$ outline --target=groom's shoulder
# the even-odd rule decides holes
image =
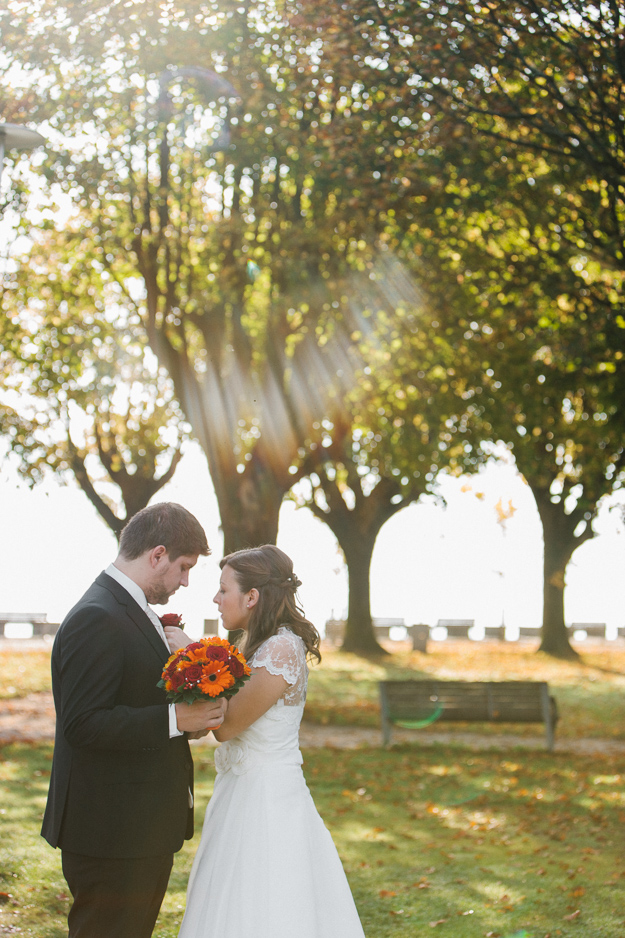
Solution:
[[[113,578],[102,572],[89,587],[82,596],[74,605],[67,614],[64,621],[71,619],[78,613],[82,612],[89,607],[99,608],[103,610],[112,611],[116,610],[122,597],[119,593],[122,589]]]

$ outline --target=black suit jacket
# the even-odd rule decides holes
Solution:
[[[116,580],[102,573],[64,620],[56,636],[52,653],[52,681],[56,712],[56,736],[49,794],[41,834],[53,846],[87,856],[117,858],[156,856],[176,852],[193,832],[193,812],[189,805],[189,792],[193,784],[193,765],[186,736],[169,738],[168,707],[164,691],[156,686],[169,653],[148,617]]]

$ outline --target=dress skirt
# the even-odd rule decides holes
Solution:
[[[189,880],[186,911],[178,938],[340,938],[365,938],[341,862],[331,837],[316,809],[301,770],[301,754],[297,751],[279,754],[257,754],[258,759],[224,765],[217,777],[213,795],[207,810],[200,843]],[[228,746],[220,747],[226,757]]]

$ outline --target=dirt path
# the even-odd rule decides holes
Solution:
[[[24,698],[0,701],[0,744],[15,741],[53,741],[55,716],[52,693],[32,693]],[[300,735],[302,749],[324,747],[342,749],[377,747],[381,745],[380,730],[360,727],[325,726],[303,722]],[[467,732],[442,731],[436,732],[430,731],[422,737],[423,742],[441,742],[476,749],[510,749],[516,747],[545,750],[544,734],[530,737],[514,735],[483,735]],[[556,742],[555,751],[581,755],[594,753],[625,754],[625,741],[598,739],[561,739]],[[416,733],[405,730],[396,730],[393,734],[394,742],[415,741]],[[193,742],[197,746],[215,746],[215,739],[210,735],[204,739]]]

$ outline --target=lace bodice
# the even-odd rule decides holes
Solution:
[[[308,675],[305,643],[287,627],[280,627],[277,633],[266,640],[248,660],[252,668],[265,668],[269,673],[283,676],[289,685],[281,698],[252,724],[235,737],[222,743],[215,751],[215,763],[218,773],[231,771],[236,775],[242,775],[255,768],[266,764],[301,765],[302,757],[299,748],[299,728],[305,704]]]
[[[308,667],[306,661],[306,648],[302,639],[285,626],[281,626],[276,634],[267,639],[256,651],[249,662],[253,668],[265,668],[269,673],[282,676],[289,685],[279,702],[286,706],[297,706],[305,704],[308,675]]]

